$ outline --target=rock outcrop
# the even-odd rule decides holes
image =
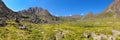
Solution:
[[[36,7],[32,7],[26,10],[18,11],[20,12],[15,12],[10,9],[6,6],[2,0],[0,0],[0,26],[2,26],[6,25],[6,21],[10,19],[13,19],[14,20],[15,18],[15,22],[18,23],[25,21],[34,23],[38,24],[36,23],[51,23],[55,21],[58,21],[60,19],[58,17],[51,15],[48,11],[41,8]]]
[[[110,14],[114,15],[115,18],[120,18],[120,0],[114,0],[114,2],[102,13],[112,13]]]
[[[85,17],[85,18],[89,18],[93,17],[93,13],[91,12],[87,12],[86,16]]]
[[[114,1],[105,11],[105,12],[109,12],[120,13],[120,0],[114,0]]]
[[[2,0],[0,0],[0,25],[3,26],[6,24],[5,22],[10,19],[13,19],[18,16],[18,14],[7,7]]]
[[[32,7],[26,10],[19,11],[18,14],[19,12],[21,16],[24,20],[28,21],[28,20],[34,23],[49,23],[53,21],[58,21],[58,18],[54,16],[51,15],[48,11],[41,8],[36,7]]]

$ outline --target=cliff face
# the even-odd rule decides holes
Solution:
[[[114,14],[115,19],[116,18],[119,18],[120,16],[120,0],[114,0],[114,2],[102,13],[109,13]]]
[[[114,1],[105,11],[105,12],[109,12],[120,13],[120,0],[114,0]]]
[[[0,0],[0,12],[2,13],[6,13],[13,12],[13,11],[6,7],[6,5],[2,2],[4,1]]]
[[[8,19],[12,19],[16,17],[17,16],[19,16],[17,14],[10,9],[4,4],[2,0],[0,0],[0,26],[6,25],[5,24],[5,23]]]
[[[57,21],[59,19],[56,17],[51,15],[48,11],[41,8],[36,7],[32,7],[26,10],[24,10],[17,12],[21,14],[21,16],[27,17],[29,21],[36,23],[48,23],[53,21]],[[26,21],[27,21],[27,20],[26,19]]]
[[[15,12],[14,12],[5,5],[2,0],[0,0],[0,17],[2,17],[13,18],[13,17],[15,14]]]
[[[93,17],[93,13],[91,12],[87,12],[86,16],[85,17],[85,18],[89,18]]]
[[[17,12],[15,12],[10,9],[6,6],[2,0],[0,0],[0,25],[4,24],[4,22],[5,24],[7,20],[12,19],[16,19],[17,17],[17,21],[24,21],[36,23],[49,23],[55,21],[59,20],[58,19],[58,18],[50,14],[48,11],[41,8],[36,7],[32,7],[28,9]]]

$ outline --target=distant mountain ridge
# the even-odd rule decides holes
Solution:
[[[88,12],[85,16],[77,15],[63,17],[59,17],[51,15],[48,10],[43,9],[38,7],[31,7],[27,9],[19,11],[20,12],[15,12],[10,9],[6,6],[2,0],[0,0],[0,15],[1,13],[0,17],[0,21],[1,19],[0,24],[1,24],[5,23],[7,20],[12,19],[18,18],[20,20],[18,21],[25,22],[23,21],[28,22],[30,22],[38,24],[39,23],[51,23],[59,21],[64,21],[62,20],[71,21],[69,22],[74,21],[78,21],[79,20],[80,22],[81,19],[84,20],[82,19],[86,20],[90,19],[93,18],[91,19],[98,18],[113,17],[113,16],[118,17],[120,17],[120,0],[115,0],[106,10],[99,14],[93,14],[92,12]]]
[[[67,18],[71,20],[72,18],[73,20],[73,21],[77,19],[78,20],[82,20],[80,19],[85,20],[91,20],[92,19],[93,20],[95,19],[108,18],[112,17],[116,18],[120,18],[120,0],[115,0],[109,5],[111,6],[108,6],[103,12],[96,14],[91,13],[93,12],[87,12],[86,15],[83,16],[79,15],[82,17],[78,17],[70,16],[71,17],[68,16]],[[64,18],[66,19],[66,17]]]

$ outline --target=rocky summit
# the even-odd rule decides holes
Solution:
[[[120,0],[113,0],[115,1],[111,3],[109,7],[108,5],[108,9],[107,7],[106,10],[102,12],[105,13],[111,13],[115,18],[120,18]],[[112,14],[112,13],[113,13],[114,14]]]
[[[17,12],[15,12],[10,9],[6,6],[2,0],[0,0],[0,25],[5,25],[6,21],[10,19],[18,19],[16,20],[20,22],[20,21],[24,22],[23,21],[27,22],[38,23],[53,23],[54,21],[58,21],[59,19],[59,18],[52,15],[46,10],[45,10],[41,8],[35,7],[31,7],[28,9]]]
[[[85,16],[78,15],[80,16],[77,15],[64,17],[58,17],[51,15],[49,11],[45,9],[37,7],[31,7],[27,9],[16,12],[15,12],[10,9],[4,4],[2,0],[0,0],[0,15],[1,13],[0,18],[1,21],[0,22],[2,24],[6,22],[6,20],[13,19],[20,19],[17,21],[26,22],[30,22],[38,24],[39,23],[51,23],[64,20],[70,20],[75,21],[81,19],[79,20],[84,19],[98,18],[110,17],[114,17],[112,16],[119,17],[119,16],[120,12],[119,14],[120,10],[119,8],[120,8],[119,4],[120,6],[120,0],[115,0],[106,10],[99,14],[95,14],[95,16],[92,12],[88,12]]]
[[[49,11],[45,9],[38,7],[31,7],[27,9],[16,12],[15,12],[10,9],[4,4],[2,0],[0,0],[0,40],[120,40],[120,18],[116,18],[116,17],[120,17],[120,0],[116,0],[107,8],[106,9],[106,10],[98,14],[93,13],[95,12],[91,12],[91,11],[86,13],[86,15],[81,15],[77,14],[68,16],[55,16],[51,15]],[[71,6],[70,9],[72,8]],[[64,4],[63,2],[62,4]]]
[[[120,0],[115,0],[105,11],[105,12],[109,12],[120,13]]]
[[[35,23],[51,23],[53,21],[58,21],[58,18],[50,14],[48,11],[41,8],[36,7],[32,7],[26,10],[23,10],[18,12],[21,16],[22,19],[24,19],[24,21],[29,21]]]

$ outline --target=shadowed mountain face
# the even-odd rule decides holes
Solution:
[[[17,15],[18,17],[17,13],[16,13],[11,10],[4,4],[2,0],[0,0],[0,26],[6,25],[5,24],[6,20],[15,18]]]
[[[46,10],[41,8],[35,7],[28,8],[28,9],[17,12],[15,12],[11,10],[8,8],[7,7],[3,2],[4,1],[0,0],[0,23],[1,25],[4,21],[4,24],[6,20],[11,19],[17,18],[21,20],[18,20],[23,22],[24,21],[35,23],[52,23],[58,21],[64,20],[71,21],[77,21],[82,19],[87,20],[93,18],[91,19],[98,18],[112,17],[114,17],[112,16],[119,17],[120,13],[120,0],[116,0],[103,12],[99,14],[94,15],[94,14],[91,13],[93,12],[88,12],[85,16],[77,15],[62,17],[57,17],[52,15]]]
[[[13,11],[6,7],[6,5],[2,2],[4,1],[0,0],[0,12],[3,13],[8,13],[13,12]]]
[[[51,23],[55,21],[58,21],[58,18],[54,16],[51,15],[48,11],[41,8],[36,7],[32,7],[26,10],[18,11],[20,12],[15,12],[10,9],[4,4],[2,0],[0,0],[0,25],[1,25],[5,24],[7,20],[12,19],[17,19],[17,21],[24,21],[36,23]]]
[[[53,21],[57,21],[58,20],[57,17],[51,15],[48,11],[41,8],[36,7],[32,7],[26,10],[19,11],[18,13],[20,13],[20,14],[24,20],[25,21],[30,21],[34,23],[49,23]]]
[[[2,17],[13,18],[14,15],[15,17],[15,12],[14,12],[5,5],[2,0],[0,0],[0,17]]]

